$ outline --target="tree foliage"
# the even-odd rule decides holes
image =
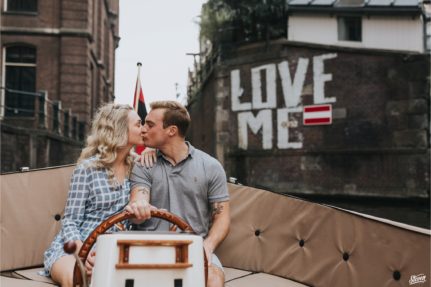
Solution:
[[[200,27],[200,34],[201,38],[209,39],[214,45],[226,43],[247,42],[258,41],[286,37],[287,30],[286,15],[286,7],[285,0],[209,0],[202,8]]]

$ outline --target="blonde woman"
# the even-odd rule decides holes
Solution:
[[[111,215],[123,209],[129,201],[130,187],[129,176],[133,163],[130,151],[134,145],[143,144],[141,119],[135,111],[128,105],[120,105],[111,103],[100,108],[93,121],[91,133],[87,139],[87,143],[81,154],[72,177],[61,229],[45,253],[44,263],[45,275],[51,275],[52,279],[64,286],[72,286],[73,270],[75,260],[72,255],[65,254],[62,247],[66,241],[74,240],[79,250],[83,242],[90,232],[105,219]]]

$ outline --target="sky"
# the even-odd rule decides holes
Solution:
[[[158,100],[176,100],[176,93],[180,94],[179,101],[185,104],[188,68],[193,66],[193,57],[185,54],[199,52],[199,27],[198,23],[201,7],[205,0],[189,0],[185,1],[173,0],[120,0],[119,30],[120,38],[119,46],[116,51],[115,102],[132,105],[134,92],[137,76],[137,61],[142,63],[140,78],[146,104],[149,110],[149,103]],[[176,91],[176,82],[179,86]]]

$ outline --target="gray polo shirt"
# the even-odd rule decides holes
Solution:
[[[207,236],[209,230],[211,217],[210,204],[214,202],[228,201],[229,197],[224,169],[216,159],[201,151],[195,148],[188,142],[186,142],[189,148],[189,153],[186,159],[174,166],[167,160],[160,151],[157,155],[157,161],[152,168],[147,168],[135,163],[130,180],[132,189],[137,186],[143,186],[150,190],[150,202],[154,207],[166,209],[179,216],[189,223],[195,232],[203,237]],[[169,224],[163,220],[152,218],[137,226],[139,230],[168,230]]]

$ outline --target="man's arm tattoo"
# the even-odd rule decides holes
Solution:
[[[145,198],[148,202],[150,198],[150,190],[148,188],[144,187],[138,187],[135,189],[135,193],[142,193],[142,194]]]
[[[212,216],[213,218],[217,215],[222,213],[223,212],[223,208],[224,208],[221,202],[217,202],[213,203],[211,207],[212,211]]]

